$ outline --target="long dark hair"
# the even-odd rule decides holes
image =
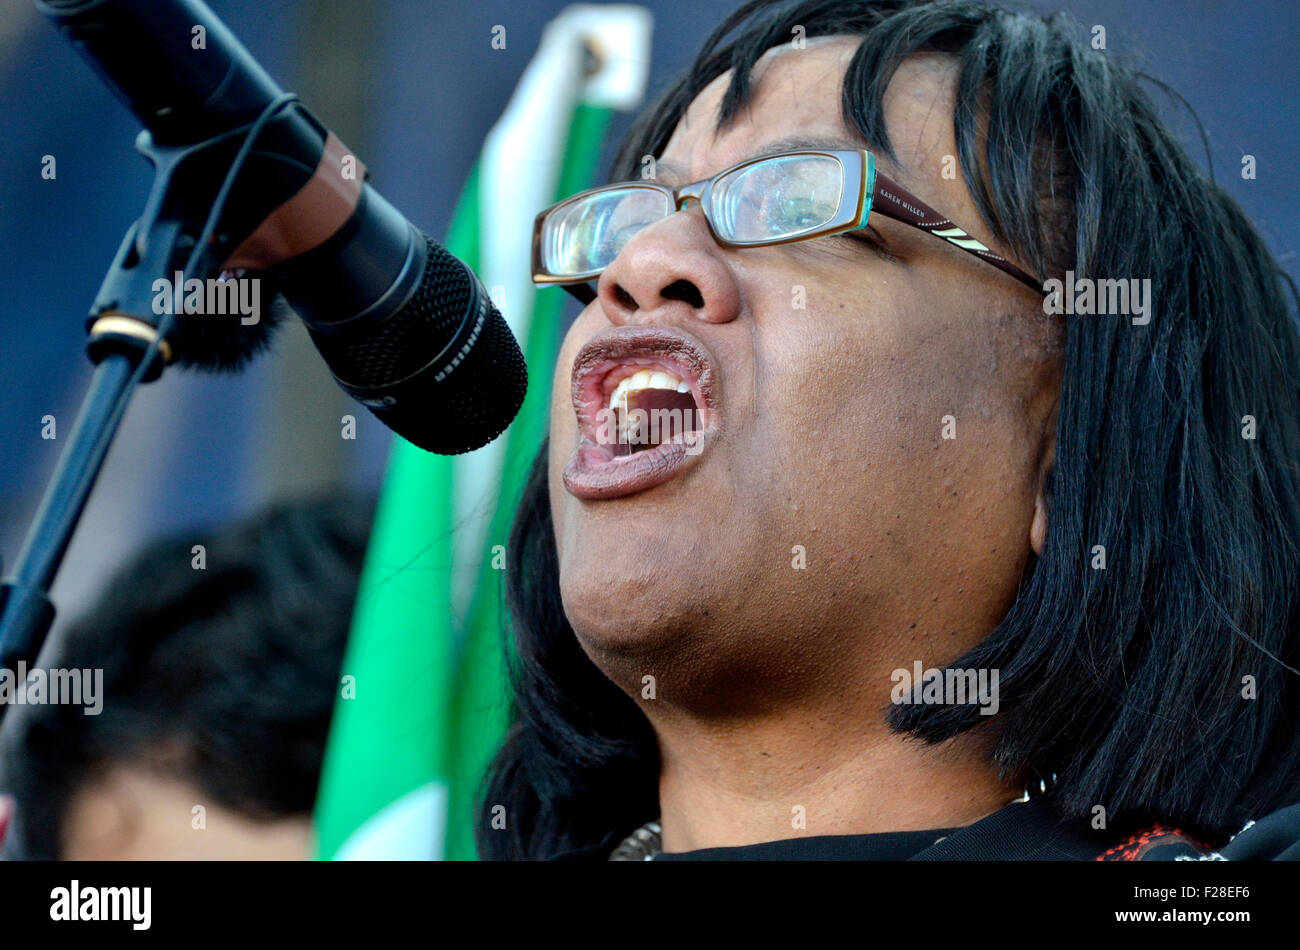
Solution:
[[[1066,18],[1018,14],[966,0],[915,3],[865,0],[754,0],[729,17],[708,39],[692,68],[635,125],[620,151],[613,178],[634,178],[642,155],[659,155],[687,106],[712,79],[734,69],[718,120],[724,125],[750,97],[750,69],[765,50],[789,42],[797,25],[810,37],[847,33],[863,37],[843,80],[844,120],[879,150],[890,153],[881,97],[901,60],[916,52],[948,52],[960,66],[954,124],[960,163],[986,226],[1041,277],[1150,278],[1150,322],[1142,327],[1116,316],[1068,317],[1048,533],[1041,559],[1030,558],[1016,601],[996,630],[952,666],[999,669],[1002,700],[994,758],[1004,774],[1054,773],[1056,806],[1064,815],[1139,815],[1224,834],[1248,819],[1300,799],[1300,615],[1295,587],[1300,574],[1300,354],[1294,289],[1236,203],[1192,162],[1159,118],[1136,71],[1078,41],[1082,28]],[[513,724],[488,778],[477,843],[484,858],[538,858],[599,842],[657,816],[658,754],[652,731],[637,706],[587,659],[562,611],[543,446],[517,516],[507,581],[512,624],[506,639],[516,708]],[[894,705],[888,723],[929,742],[944,741],[980,722],[978,706]],[[506,805],[507,829],[492,830],[488,807]],[[1094,569],[1095,546],[1105,547],[1105,568]]]

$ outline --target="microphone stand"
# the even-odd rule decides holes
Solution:
[[[29,664],[36,660],[56,614],[49,592],[136,385],[157,379],[174,356],[165,337],[182,305],[184,279],[208,272],[226,256],[229,236],[213,234],[231,188],[261,129],[296,98],[286,93],[272,101],[253,122],[194,144],[158,146],[147,130],[140,133],[135,146],[156,168],[156,176],[141,217],[129,227],[91,308],[88,320],[87,354],[96,367],[73,428],[10,575],[0,586],[0,667],[11,671],[18,689],[18,663]],[[181,269],[181,287],[171,286],[172,305],[161,314],[155,313],[155,280],[171,277]],[[10,704],[0,702],[0,723]]]

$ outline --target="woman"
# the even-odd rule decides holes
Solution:
[[[646,112],[621,150],[613,180],[663,185],[562,204],[543,227],[537,278],[571,286],[594,280],[594,297],[568,333],[555,374],[550,441],[539,454],[510,543],[511,662],[517,715],[486,786],[477,842],[485,858],[701,857],[1036,858],[1275,856],[1257,830],[1282,823],[1288,843],[1299,839],[1300,757],[1300,655],[1295,578],[1300,575],[1300,353],[1293,290],[1234,201],[1194,165],[1160,121],[1132,71],[1077,39],[1071,25],[976,4],[757,0],[719,26],[688,73]],[[658,410],[674,420],[656,434],[632,423]]]

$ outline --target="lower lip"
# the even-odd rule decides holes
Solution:
[[[604,500],[621,497],[647,490],[669,480],[696,461],[703,452],[688,452],[685,443],[669,442],[628,456],[616,456],[607,448],[584,438],[564,469],[563,480],[566,489],[577,498],[585,500]]]

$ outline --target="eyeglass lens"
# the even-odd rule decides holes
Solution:
[[[831,156],[783,156],[748,165],[722,176],[713,185],[708,216],[720,239],[734,244],[783,240],[827,226],[839,208],[843,187],[843,173],[839,162]],[[556,209],[544,222],[542,238],[543,257],[549,272],[558,275],[587,273],[604,269],[638,231],[674,212],[669,197],[660,190],[631,186],[604,190]]]

